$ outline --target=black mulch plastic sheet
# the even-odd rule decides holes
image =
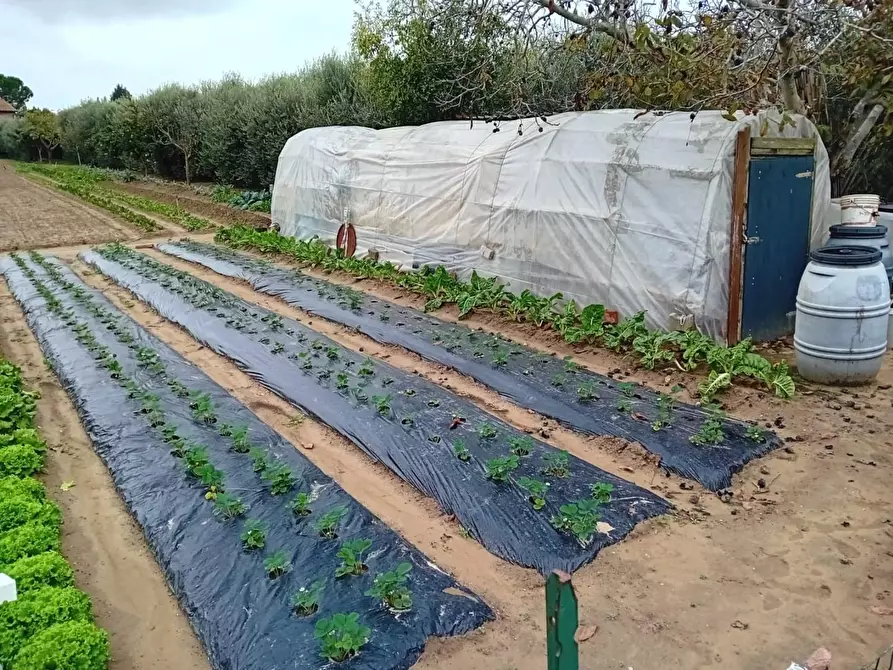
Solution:
[[[593,435],[611,435],[639,443],[646,449],[660,457],[663,468],[696,481],[714,492],[730,485],[732,475],[746,463],[781,445],[779,437],[767,431],[761,444],[747,438],[745,423],[732,420],[723,421],[724,441],[714,446],[697,446],[688,440],[705,419],[705,413],[695,406],[680,403],[674,408],[672,425],[655,432],[650,425],[657,417],[657,394],[638,385],[629,411],[618,411],[617,402],[621,392],[616,381],[584,369],[576,369],[561,360],[500,337],[489,336],[461,325],[445,323],[420,311],[383,300],[343,286],[284,269],[217,246],[191,242],[157,245],[162,252],[206,267],[222,275],[246,281],[261,293],[277,297],[293,306],[355,329],[381,343],[401,346],[429,360],[456,369],[524,407],[554,419],[574,429]],[[590,385],[601,398],[581,403],[578,388]],[[505,354],[505,362],[496,363],[498,354]]]
[[[0,259],[0,268],[47,357],[77,408],[96,450],[110,471],[116,488],[143,532],[167,580],[203,644],[214,668],[225,670],[288,670],[331,667],[320,655],[313,629],[319,618],[338,612],[358,612],[363,623],[372,629],[371,638],[359,655],[337,667],[372,670],[409,668],[419,657],[429,636],[464,635],[494,616],[491,610],[380,521],[218,385],[83,284],[65,267],[63,276],[86,290],[94,302],[114,314],[121,331],[133,337],[133,348],[123,345],[109,330],[109,321],[100,321],[60,287],[35,262],[27,261],[34,273],[118,359],[126,375],[157,396],[166,421],[190,442],[208,446],[211,462],[226,474],[227,489],[251,505],[247,516],[264,521],[269,533],[263,551],[245,552],[240,546],[241,520],[223,521],[214,516],[203,491],[148,422],[139,405],[74,336],[72,326],[50,311],[29,278],[9,257]],[[166,382],[172,378],[211,397],[220,423],[247,426],[250,441],[277,462],[287,464],[299,479],[294,490],[313,492],[312,513],[299,520],[288,507],[295,494],[273,496],[251,468],[251,456],[233,452],[215,428],[194,420],[186,400],[176,396]],[[365,593],[377,572],[389,570],[405,560],[413,565],[409,586],[415,601],[410,612],[393,614]],[[343,539],[372,539],[367,574],[335,579],[336,553]],[[317,580],[325,580],[318,613],[307,618],[291,613],[290,598],[300,588]],[[315,522],[325,511],[342,505],[346,510],[337,539],[324,539],[315,531]],[[263,565],[264,557],[283,549],[292,563],[293,571],[275,580],[268,579]],[[157,353],[166,370],[166,378],[137,365],[136,352],[143,346]]]
[[[246,302],[210,284],[137,253],[111,260],[92,250],[81,257],[154,308],[161,315],[184,328],[201,343],[227,357],[268,388],[340,433],[413,486],[436,500],[444,511],[455,515],[468,532],[496,556],[547,573],[555,568],[570,572],[593,558],[600,549],[623,538],[639,521],[667,512],[670,504],[646,490],[571,456],[567,478],[544,476],[545,456],[561,452],[520,432],[444,388],[381,361],[369,359],[330,340],[302,324]],[[600,510],[604,529],[585,545],[572,536],[555,530],[550,521],[563,504],[590,498],[590,485],[600,483],[613,486],[611,501]],[[508,481],[497,483],[487,478],[486,461],[508,456],[512,439],[530,449]],[[518,482],[522,476],[550,482],[545,508],[535,511]],[[469,461],[462,461],[453,454],[457,444],[468,449]]]

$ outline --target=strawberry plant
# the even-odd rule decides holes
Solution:
[[[320,656],[333,662],[340,663],[356,656],[369,639],[371,633],[371,629],[361,624],[357,613],[353,612],[349,614],[338,613],[329,618],[323,618],[317,622],[314,632],[315,637],[320,641]]]
[[[580,544],[585,547],[589,544],[596,530],[599,518],[598,511],[600,504],[597,500],[589,499],[563,505],[559,507],[559,514],[552,517],[551,523],[559,531],[569,533],[575,536]]]
[[[190,395],[191,401],[189,405],[192,410],[193,415],[196,419],[205,423],[211,424],[215,423],[217,419],[210,396],[206,393],[197,392]]]
[[[584,403],[599,399],[598,393],[594,391],[594,386],[592,382],[582,382],[577,388],[577,395],[580,403]]]
[[[540,510],[545,506],[546,500],[546,495],[550,485],[549,483],[536,480],[526,477],[520,477],[517,484],[529,492],[529,500],[535,510]]]
[[[363,560],[363,554],[372,546],[372,541],[368,539],[357,539],[344,542],[337,553],[336,556],[342,560],[341,565],[336,568],[335,573],[336,578],[352,575],[359,576],[368,570]]]
[[[249,455],[252,459],[252,468],[255,473],[263,473],[269,466],[266,452],[259,448],[255,447],[250,449]]]
[[[317,522],[315,527],[320,536],[329,539],[333,539],[337,537],[337,530],[342,518],[346,513],[346,507],[340,506],[331,509],[322,516]]]
[[[226,493],[219,493],[214,500],[214,514],[226,520],[230,520],[241,516],[247,512],[248,506],[237,497]]]
[[[299,492],[291,503],[290,506],[292,511],[297,517],[301,517],[310,515],[312,511],[310,507],[311,499],[311,495],[305,492]]]
[[[371,358],[367,357],[364,362],[362,366],[358,369],[357,374],[361,376],[370,377],[374,375],[374,367],[373,362]]]
[[[311,616],[318,611],[320,599],[325,585],[325,581],[319,580],[308,586],[302,587],[292,596],[291,601],[292,609],[297,616],[305,617]]]
[[[253,449],[248,439],[248,427],[244,425],[232,428],[231,441],[231,449],[237,453],[248,453]]]
[[[469,451],[462,440],[455,440],[452,444],[453,454],[461,461],[466,462],[470,460],[470,455]]]
[[[225,476],[224,473],[208,462],[192,470],[191,474],[197,478],[206,490],[206,499],[210,500],[214,500],[219,493],[223,492],[223,488]]]
[[[409,611],[412,606],[412,593],[406,585],[413,566],[407,562],[402,562],[392,571],[381,573],[375,576],[372,587],[366,591],[366,595],[376,598],[392,611]]]
[[[335,384],[336,389],[345,389],[349,387],[349,378],[347,374],[342,372],[336,375]]]
[[[285,464],[279,464],[275,465],[270,465],[263,470],[261,474],[261,478],[270,485],[270,491],[272,495],[281,495],[289,492],[294,486],[296,479],[291,470]]]
[[[495,482],[506,482],[510,473],[519,467],[520,461],[519,457],[515,455],[491,459],[486,462],[486,474],[487,478]]]
[[[210,462],[208,455],[207,448],[200,446],[194,446],[186,451],[183,456],[187,469],[191,473],[200,467],[206,465]]]
[[[290,571],[292,566],[287,554],[285,551],[280,550],[264,559],[264,567],[270,579],[276,579]]]
[[[508,363],[508,355],[504,352],[500,351],[495,354],[492,360],[493,365],[498,366],[506,366]]]
[[[701,446],[708,445],[716,445],[723,441],[724,435],[722,428],[722,424],[725,414],[717,404],[707,404],[702,407],[707,410],[708,415],[699,428],[697,432],[690,436],[689,441],[694,444]]]
[[[613,493],[614,487],[612,484],[604,482],[601,482],[590,485],[591,497],[600,504],[607,504],[611,499],[611,494]]]
[[[390,413],[391,408],[390,404],[391,398],[391,394],[386,395],[372,395],[371,399],[377,410],[381,414],[386,415]]]
[[[748,425],[746,432],[746,437],[752,441],[756,443],[762,443],[766,441],[765,433],[760,426],[751,424],[753,425]]]
[[[258,550],[264,548],[266,540],[266,526],[262,521],[254,519],[250,519],[245,522],[240,538],[242,545],[245,550]]]
[[[543,459],[543,473],[547,475],[562,478],[567,477],[570,471],[569,466],[569,455],[567,451],[562,450],[544,454]]]
[[[495,438],[497,435],[497,429],[490,424],[485,422],[479,426],[478,433],[479,437],[483,440],[487,440]]]
[[[517,456],[522,457],[529,455],[534,445],[533,440],[527,436],[517,436],[509,439],[509,444],[510,448],[509,451]]]
[[[337,347],[331,346],[326,348],[326,355],[329,360],[339,360],[339,353]]]
[[[672,421],[672,415],[675,404],[673,396],[665,394],[659,394],[658,401],[658,418],[652,424],[652,429],[656,432],[669,426]]]

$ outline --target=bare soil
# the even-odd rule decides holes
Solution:
[[[208,661],[186,618],[167,588],[162,574],[140,531],[118,495],[107,469],[94,451],[75,410],[54,374],[45,367],[41,350],[25,321],[24,316],[4,282],[0,282],[0,349],[5,357],[21,366],[29,387],[41,391],[37,418],[40,432],[50,447],[46,471],[42,478],[50,495],[62,508],[64,516],[62,550],[75,570],[77,586],[90,595],[97,623],[110,633],[113,659],[110,670],[156,670],[160,668],[210,670]],[[68,491],[60,490],[61,482],[75,482]]]
[[[724,400],[734,415],[767,423],[787,440],[786,447],[746,466],[721,498],[690,483],[661,474],[636,446],[613,440],[583,438],[548,424],[549,440],[610,471],[656,490],[679,506],[677,513],[639,526],[627,540],[604,551],[595,562],[574,574],[583,623],[600,628],[581,648],[582,668],[782,668],[824,644],[834,653],[834,667],[852,668],[873,658],[893,640],[893,618],[880,613],[893,604],[893,510],[889,494],[893,367],[888,359],[876,385],[848,391],[806,386],[794,401],[785,402],[748,387],[735,388]],[[461,537],[455,522],[440,515],[434,505],[330,431],[308,419],[293,427],[287,422],[295,410],[259,386],[229,362],[197,345],[191,338],[98,276],[84,277],[107,292],[124,308],[209,373],[296,445],[314,445],[306,454],[370,509],[499,610],[498,621],[465,638],[433,641],[417,667],[532,670],[543,666],[544,645],[542,580],[537,574],[496,560],[478,545]],[[537,429],[544,419],[515,406],[462,376],[426,363],[411,353],[383,346],[252,292],[248,287],[187,264],[150,252],[255,302],[300,319],[323,333],[446,385],[522,428]],[[597,349],[573,350],[544,334],[478,314],[468,324],[499,331],[539,348],[569,355],[593,369],[660,388],[681,382],[694,391],[698,377],[673,370],[654,372],[634,369],[630,360]],[[379,284],[349,281],[354,287],[418,306],[419,300]],[[769,353],[779,357],[791,354],[782,344]],[[438,316],[456,318],[445,309]]]
[[[267,213],[245,211],[233,208],[221,203],[217,203],[185,186],[172,183],[142,182],[144,181],[124,183],[108,183],[109,187],[170,204],[181,206],[192,214],[203,217],[224,225],[241,224],[266,229],[271,223],[270,217]]]

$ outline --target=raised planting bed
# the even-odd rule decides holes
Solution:
[[[443,388],[397,368],[346,349],[296,321],[245,302],[211,284],[118,244],[82,254],[84,260],[152,306],[158,313],[177,324],[206,346],[230,359],[265,386],[334,429],[438,503],[495,555],[545,573],[554,569],[573,570],[592,559],[601,548],[621,539],[640,521],[668,511],[670,504],[649,492],[526,435]]]
[[[259,292],[280,298],[295,307],[355,329],[378,342],[401,346],[429,360],[456,369],[520,405],[557,420],[574,429],[593,435],[611,435],[638,442],[646,449],[660,457],[662,467],[716,491],[731,485],[731,476],[745,464],[782,444],[776,434],[726,417],[716,409],[709,411],[676,401],[672,394],[660,394],[638,385],[618,382],[580,367],[570,361],[547,355],[509,340],[438,320],[420,311],[376,298],[351,288],[284,269],[217,246],[191,242],[156,245],[162,252],[204,266],[222,275],[246,281]]]
[[[264,670],[331,667],[332,660],[344,660],[342,668],[409,668],[420,655],[428,637],[468,633],[493,616],[491,610],[403,540],[210,379],[119,311],[55,260],[34,255],[2,258],[0,267],[48,359],[77,408],[99,455],[104,460],[122,497],[140,527],[215,668]]]

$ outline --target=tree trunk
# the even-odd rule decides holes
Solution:
[[[843,147],[833,158],[831,164],[831,175],[840,175],[848,169],[858,150],[873,129],[884,110],[883,104],[874,104],[867,113],[854,120]],[[863,98],[854,110],[854,114],[862,112],[865,106]]]
[[[185,172],[186,184],[189,185],[190,183],[190,172],[189,153],[184,151]]]
[[[39,162],[43,162],[43,157],[42,150],[41,146],[37,145],[39,157]]]

